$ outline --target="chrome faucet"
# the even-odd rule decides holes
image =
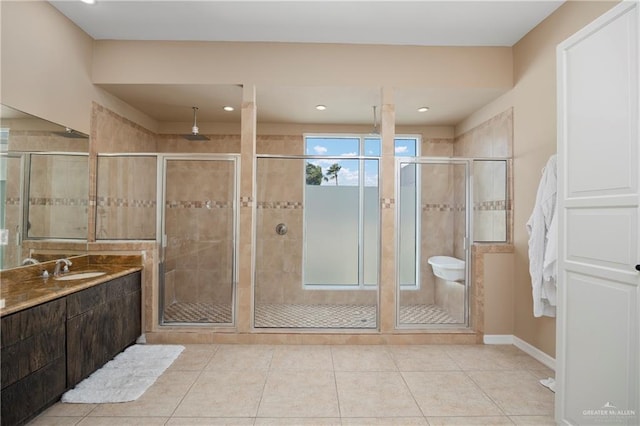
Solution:
[[[53,274],[54,276],[58,276],[62,273],[70,271],[69,270],[69,266],[71,266],[72,262],[65,258],[61,258],[56,261],[54,270]],[[64,264],[64,267],[61,266]]]
[[[30,257],[23,259],[22,264],[23,266],[27,265],[31,265],[40,264],[38,263],[40,262],[35,259]]]

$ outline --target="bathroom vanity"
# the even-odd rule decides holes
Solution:
[[[88,263],[79,267],[78,271],[97,270],[106,272],[102,276],[65,280],[26,278],[19,282],[3,278],[2,295],[7,305],[0,311],[1,343],[1,422],[2,426],[23,424],[45,408],[59,399],[62,394],[99,368],[125,348],[135,342],[141,331],[141,267],[132,265],[94,264]]]

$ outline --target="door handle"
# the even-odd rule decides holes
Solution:
[[[635,265],[635,269],[640,272],[640,264],[636,264],[638,265]]]

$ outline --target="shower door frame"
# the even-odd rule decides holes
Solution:
[[[397,219],[396,226],[396,262],[395,293],[396,297],[395,316],[395,330],[442,329],[467,329],[471,327],[470,321],[471,257],[471,248],[473,244],[473,162],[478,158],[458,157],[397,157],[395,167],[395,195],[396,203],[395,214]],[[400,256],[400,239],[399,224],[401,202],[400,197],[400,172],[401,164],[415,164],[464,165],[465,175],[465,235],[463,240],[465,259],[464,323],[450,324],[413,324],[400,322],[401,292],[399,260]],[[416,263],[416,289],[407,289],[403,291],[415,291],[421,287],[419,284],[422,259],[420,257],[420,250],[421,238],[417,244]],[[420,200],[416,200],[416,213],[421,213],[422,209]],[[420,232],[419,237],[422,237],[422,226],[416,225],[416,229]],[[421,187],[417,192],[420,196],[425,191]],[[420,176],[421,185],[421,172],[416,171],[416,176]],[[416,177],[416,185],[419,184]]]
[[[18,159],[20,164],[19,191],[20,198],[18,211],[17,224],[17,228],[15,231],[15,244],[18,248],[19,255],[18,258],[21,262],[22,252],[22,245],[24,238],[23,232],[24,224],[24,209],[27,173],[27,157],[30,152],[14,151],[5,151],[0,153],[0,158],[6,159],[5,165],[8,169],[8,160],[11,158]],[[2,227],[6,226],[6,199],[0,200],[0,202],[4,203],[4,214],[3,221]],[[0,269],[3,269],[5,250],[0,257]],[[10,242],[12,232],[6,228],[8,231],[8,242]],[[21,266],[22,265],[12,265],[4,269]]]
[[[159,257],[158,262],[159,299],[158,326],[163,327],[193,327],[222,328],[227,329],[236,327],[239,248],[238,244],[239,238],[239,209],[240,154],[175,154],[157,154],[157,201],[156,240],[158,244]],[[208,323],[186,322],[164,323],[165,299],[165,285],[164,266],[166,259],[167,237],[165,233],[166,173],[168,162],[173,160],[194,161],[231,161],[233,165],[233,200],[232,265],[232,274],[231,323]]]

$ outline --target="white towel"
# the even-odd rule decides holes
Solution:
[[[557,178],[556,155],[551,155],[544,169],[542,178],[538,187],[534,209],[526,225],[529,236],[529,250],[530,272],[532,283],[533,305],[534,317],[547,316],[555,317],[557,266],[557,239],[558,235],[556,213]]]

